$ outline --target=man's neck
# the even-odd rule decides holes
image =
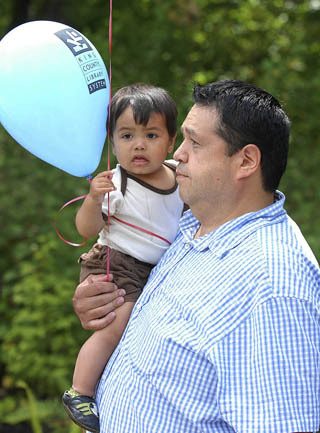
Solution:
[[[195,239],[200,237],[215,230],[227,222],[237,218],[245,214],[252,212],[256,212],[270,205],[274,202],[274,193],[262,191],[258,194],[249,196],[244,199],[244,198],[238,203],[234,203],[229,209],[225,205],[223,209],[215,209],[213,204],[209,209],[205,209],[201,212],[194,212],[195,217],[201,222],[200,226],[194,237]]]

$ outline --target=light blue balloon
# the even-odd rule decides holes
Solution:
[[[19,26],[9,32],[0,42],[0,121],[9,134],[22,146],[39,158],[75,176],[83,177],[91,175],[99,164],[106,136],[106,127],[110,90],[108,75],[102,58],[91,42],[75,29],[60,23],[49,21],[33,21]]]

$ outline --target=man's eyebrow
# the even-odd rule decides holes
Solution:
[[[181,127],[181,131],[184,135],[186,133],[191,136],[196,137],[197,137],[197,135],[196,131],[192,128],[182,125]]]

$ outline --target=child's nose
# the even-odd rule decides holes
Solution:
[[[135,144],[135,149],[138,150],[144,150],[146,148],[146,144],[144,139],[137,139],[136,143]]]

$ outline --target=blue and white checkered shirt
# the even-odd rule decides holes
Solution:
[[[320,273],[318,264],[296,225],[287,215],[283,207],[285,196],[278,191],[275,203],[264,209],[245,215],[226,223],[215,231],[197,239],[193,239],[199,223],[189,210],[182,218],[177,238],[153,271],[143,293],[136,304],[128,326],[118,347],[109,361],[98,387],[97,398],[100,413],[101,433],[243,433],[270,433],[315,432],[320,426]]]

